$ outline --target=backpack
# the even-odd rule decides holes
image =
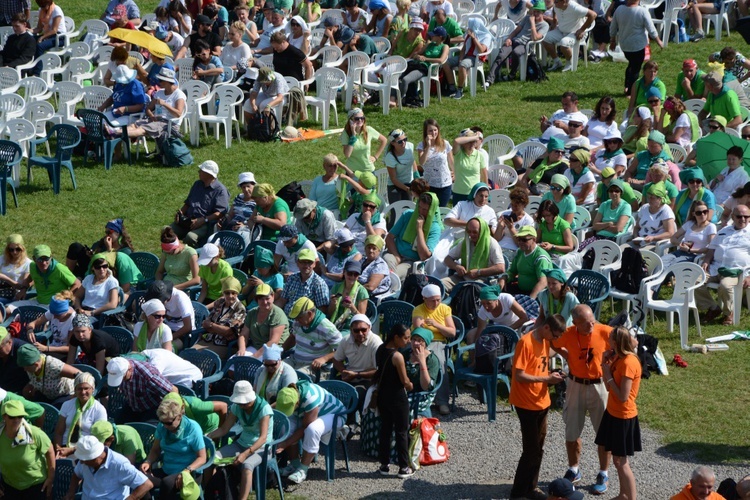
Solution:
[[[216,467],[215,472],[205,489],[205,498],[208,500],[238,500],[239,475],[236,467],[230,465],[222,467]]]
[[[250,139],[260,142],[269,142],[278,140],[280,131],[278,119],[273,111],[266,115],[264,112],[258,112],[250,118],[248,125],[248,131]]]
[[[615,272],[612,278],[612,286],[621,291],[632,294],[637,294],[640,290],[641,283],[648,275],[648,271],[640,251],[629,246],[622,251],[621,268]]]
[[[169,137],[165,136],[160,138],[158,144],[161,154],[162,163],[167,166],[174,167],[180,167],[192,164],[194,160],[192,155],[186,144],[180,139],[176,137]]]
[[[306,198],[303,190],[300,184],[295,181],[293,181],[283,187],[275,194],[286,202],[289,208],[290,212],[293,212],[296,205],[299,200]]]
[[[546,73],[539,62],[534,52],[527,54],[527,62],[526,81],[538,83],[548,80]]]
[[[482,284],[475,282],[464,282],[451,300],[450,304],[454,315],[461,319],[466,330],[472,329],[477,327],[477,316],[481,303],[479,298],[481,289],[483,288]]]
[[[399,297],[399,300],[410,303],[416,307],[424,302],[422,295],[422,289],[430,283],[426,275],[420,274],[409,274],[403,282]]]
[[[475,344],[475,362],[474,373],[483,374],[492,374],[494,370],[494,365],[497,359],[510,351],[506,337],[501,333],[490,332],[480,335]],[[512,359],[507,359],[498,367],[498,371],[502,373],[510,373]]]

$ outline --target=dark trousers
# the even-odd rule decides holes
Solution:
[[[431,187],[429,192],[435,193],[438,199],[439,205],[441,207],[446,207],[451,198],[452,190],[452,185],[444,187]]]
[[[409,419],[409,404],[405,394],[401,397],[391,394],[380,393],[378,396],[378,408],[381,418],[381,425],[379,437],[379,460],[381,465],[386,465],[390,463],[390,455],[391,435],[395,430],[395,441],[398,459],[398,464],[400,468],[408,467],[408,441]]]
[[[388,202],[392,204],[398,201],[411,201],[411,197],[409,191],[405,191],[400,189],[394,185],[389,185],[387,190],[388,196]]]
[[[522,437],[522,454],[517,467],[510,497],[525,497],[537,487],[538,477],[543,455],[543,449],[547,431],[547,419],[548,409],[542,410],[527,410],[516,407],[516,412],[520,422]]]
[[[628,61],[628,65],[625,74],[625,85],[626,95],[630,95],[631,88],[639,76],[645,57],[645,48],[635,52],[624,52],[624,55]]]
[[[182,473],[179,473],[168,475],[161,469],[155,469],[151,478],[155,488],[159,488],[159,499],[164,500],[180,500],[181,496],[179,491],[175,489],[177,477]]]
[[[511,46],[507,46],[503,45],[491,66],[486,80],[492,83],[499,77],[502,66],[506,61],[506,60],[513,52],[516,56],[516,62],[520,61],[521,57],[526,54],[526,45],[513,41]],[[517,69],[517,66],[509,68],[512,75]]]
[[[2,498],[10,500],[46,500],[46,496],[44,492],[41,491],[44,483],[43,482],[29,487],[23,490],[18,490],[3,482],[2,481],[1,487],[4,494]]]

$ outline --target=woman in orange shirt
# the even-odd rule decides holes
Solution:
[[[610,350],[603,354],[602,369],[606,387],[609,392],[607,406],[596,436],[595,443],[612,454],[614,464],[617,470],[620,486],[620,492],[617,499],[636,500],[636,482],[627,457],[642,449],[637,407],[635,402],[639,389],[641,378],[641,364],[636,352],[637,343],[625,327],[618,327],[612,330],[609,339]]]

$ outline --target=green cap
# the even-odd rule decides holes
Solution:
[[[625,185],[623,181],[619,179],[613,179],[610,183],[607,189],[608,191],[613,187],[617,187],[622,192],[626,191],[625,190]]]
[[[32,365],[40,359],[41,355],[38,349],[34,345],[30,344],[25,344],[19,348],[16,355],[16,364],[21,367],[26,367]]]
[[[566,284],[567,278],[562,270],[558,268],[553,268],[549,269],[542,269],[543,274],[548,277],[560,282],[561,283]]]
[[[299,400],[299,393],[297,389],[292,387],[285,387],[278,392],[276,402],[276,409],[288,417],[291,416]]]
[[[544,0],[538,0],[533,3],[532,10],[547,11],[546,6]]]
[[[33,258],[36,259],[43,257],[51,257],[51,250],[49,246],[47,245],[37,245],[34,249],[33,254]]]
[[[110,437],[114,434],[114,429],[113,424],[106,420],[101,420],[96,422],[91,426],[90,431],[90,435],[95,436],[102,444]]]
[[[530,226],[524,226],[518,230],[516,234],[516,238],[530,237],[537,238],[537,233],[536,229],[532,226],[528,225]]]
[[[313,301],[306,297],[300,297],[293,305],[288,316],[293,320],[297,318],[301,314],[315,309],[315,305]]]
[[[422,338],[425,342],[428,347],[433,341],[433,334],[430,330],[426,328],[421,327],[414,329],[411,334],[413,338],[415,336]]]
[[[664,145],[666,141],[664,134],[656,130],[650,132],[648,136],[648,140],[656,142],[661,145]]]
[[[0,343],[2,343],[5,339],[5,338],[9,336],[9,332],[8,331],[4,326],[0,326]]]
[[[22,401],[18,400],[7,400],[3,405],[2,409],[2,413],[11,417],[29,417],[23,405]]]
[[[311,261],[313,262],[317,260],[317,256],[314,251],[307,248],[304,248],[297,253],[296,261]]]
[[[273,252],[266,248],[259,246],[255,246],[254,264],[256,268],[268,268],[274,266],[274,256]]]
[[[200,496],[201,491],[200,487],[195,480],[190,472],[183,470],[181,474],[182,478],[183,485],[180,491],[180,498],[183,500],[197,500]]]
[[[354,173],[357,178],[360,182],[365,188],[370,189],[377,185],[377,179],[372,172],[364,171],[356,171]]]
[[[556,137],[551,137],[547,145],[547,152],[558,151],[564,151],[565,147],[564,142],[560,138]]]
[[[569,187],[570,187],[570,182],[566,176],[562,174],[554,174],[551,179],[551,180],[550,184],[554,184],[559,186],[565,189]]]

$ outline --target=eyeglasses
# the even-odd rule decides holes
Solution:
[[[356,122],[362,122],[366,119],[365,118],[364,116],[356,116],[351,118],[351,121]]]
[[[407,137],[402,138],[404,139],[400,139],[393,141],[398,144],[400,144],[398,145],[405,144],[407,141]]]
[[[736,219],[750,219],[750,215],[734,215],[736,216],[732,216]]]
[[[369,330],[366,328],[358,328],[356,329],[352,329],[351,332],[354,333],[365,333]]]
[[[720,126],[718,125],[709,125],[709,129],[712,130],[719,130],[720,128]]]
[[[524,242],[524,243],[532,240],[534,238],[530,237],[526,237],[524,238],[518,238],[516,239],[520,242]]]
[[[659,104],[660,102],[660,100],[658,99],[651,99],[647,101],[650,104]]]
[[[163,425],[173,427],[177,425],[177,423],[181,418],[181,416],[179,416],[174,419],[169,421],[165,421],[161,420],[160,421]]]
[[[101,264],[103,265],[95,266],[94,265],[95,269],[101,270],[103,269],[107,269],[109,268],[108,264]]]
[[[7,250],[12,253],[18,253],[22,251],[22,248],[18,247],[8,247]]]
[[[151,316],[155,319],[163,320],[166,316],[167,315],[161,314],[154,314]]]
[[[570,128],[576,128],[582,126],[582,124],[580,123],[569,123],[568,126]]]
[[[46,262],[50,260],[50,257],[48,256],[43,256],[35,259],[35,260],[43,262]]]
[[[563,189],[562,187],[551,185],[550,188],[550,190],[555,191],[562,191]]]
[[[689,184],[702,184],[702,180],[698,179],[691,179],[690,181],[689,179]]]
[[[695,215],[707,215],[709,212],[709,210],[703,210],[699,211],[698,210],[694,211]]]
[[[376,205],[372,204],[367,204],[363,203],[362,205],[363,209],[376,209],[377,207]]]

